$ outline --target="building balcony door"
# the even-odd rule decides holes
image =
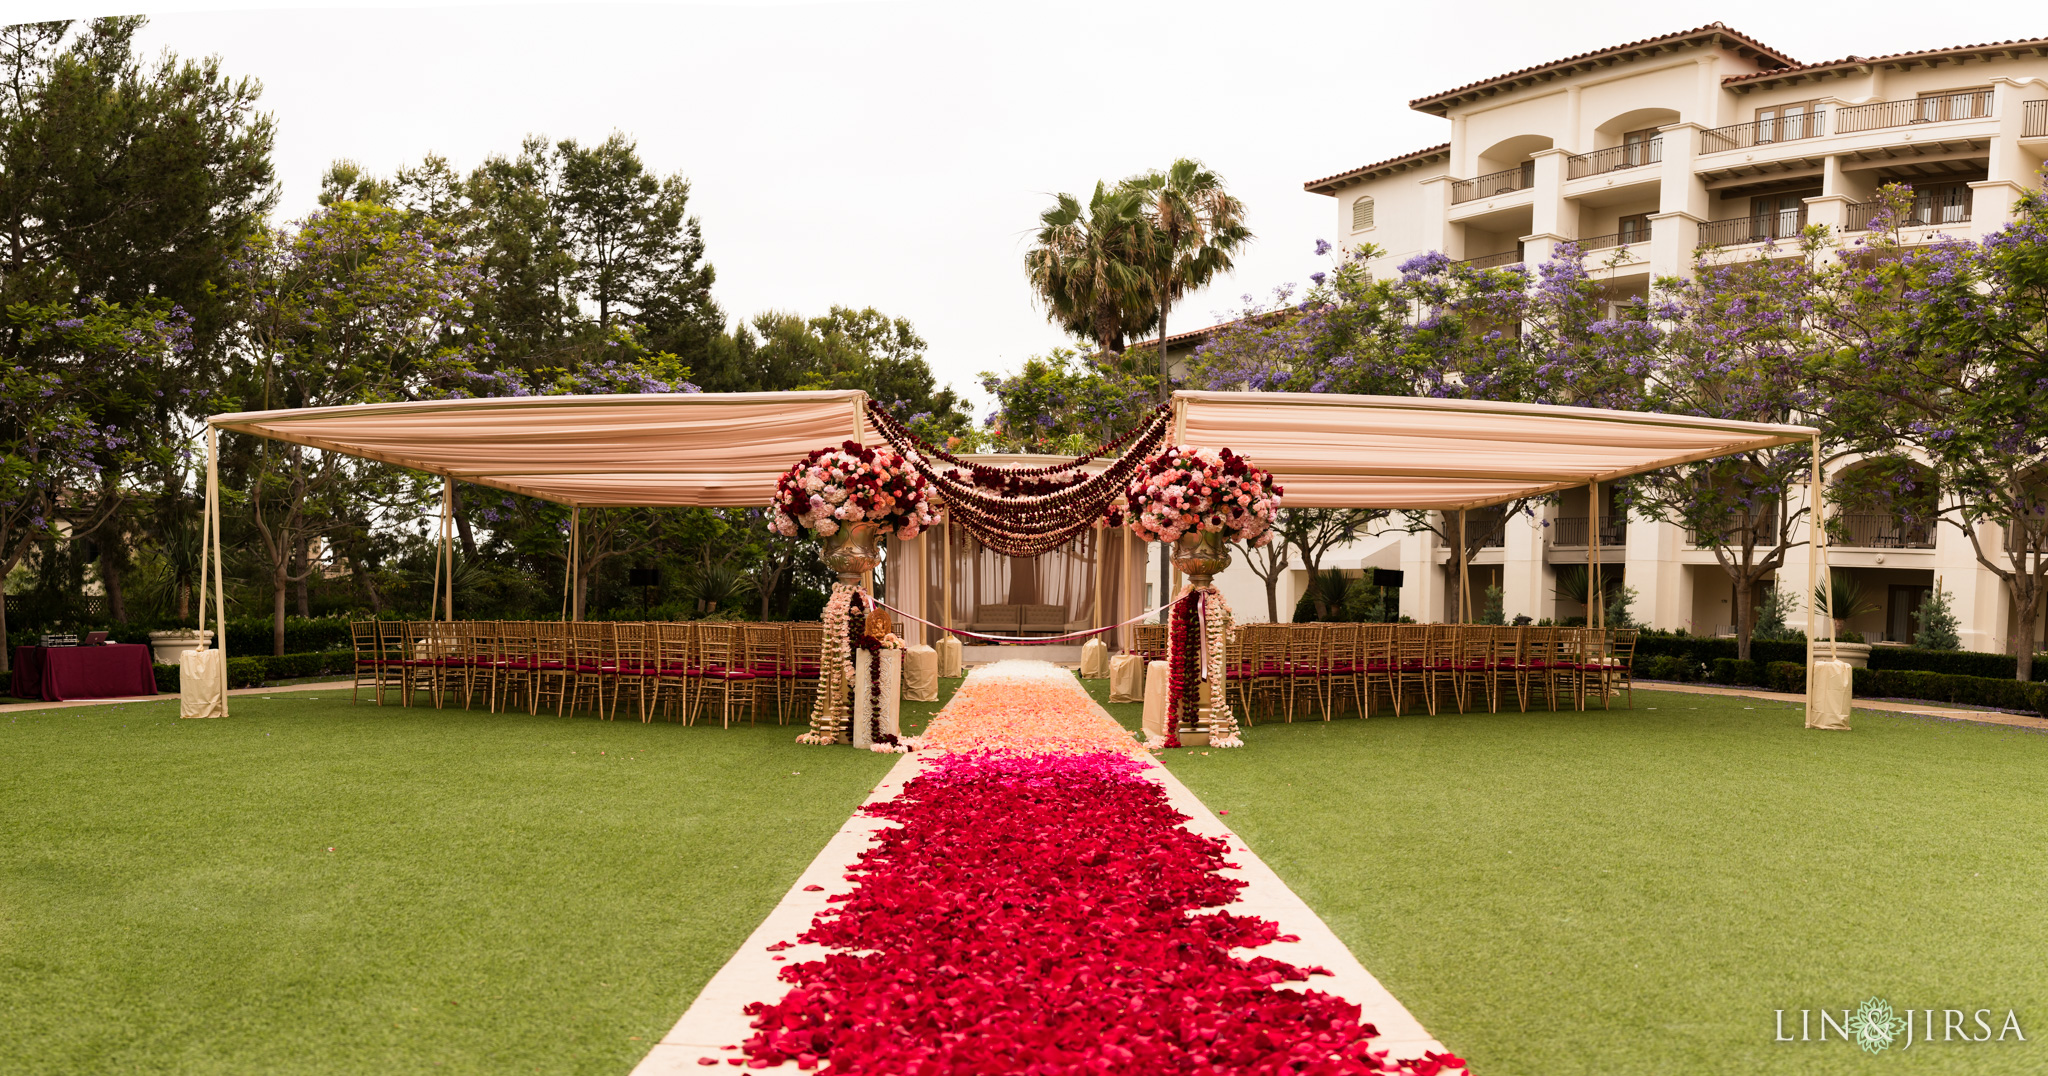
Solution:
[[[1910,643],[1916,638],[1920,628],[1920,607],[1932,591],[1932,587],[1924,585],[1894,585],[1889,586],[1886,636],[1889,641]]]

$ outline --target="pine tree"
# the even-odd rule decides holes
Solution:
[[[1951,596],[1941,586],[1937,578],[1936,586],[1923,600],[1919,610],[1919,630],[1911,644],[1914,648],[1934,650],[1960,650],[1957,619],[1951,608]]]

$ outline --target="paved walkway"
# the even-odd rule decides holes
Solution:
[[[729,962],[714,975],[673,1028],[634,1070],[634,1076],[669,1076],[704,1071],[707,1059],[722,1061],[743,1056],[735,1047],[755,1032],[741,1009],[750,1002],[778,1000],[790,989],[776,974],[790,963],[824,957],[823,946],[801,943],[775,954],[767,946],[799,937],[834,892],[844,892],[846,874],[872,842],[870,835],[890,823],[858,812],[831,840]],[[1321,965],[1333,974],[1304,983],[1282,984],[1278,989],[1317,989],[1360,1005],[1363,1019],[1382,1032],[1372,1045],[1396,1060],[1448,1052],[1390,992],[1372,976],[1319,916],[1155,758],[1146,753],[1149,776],[1162,784],[1173,807],[1190,817],[1184,825],[1198,834],[1226,839],[1236,867],[1222,873],[1247,883],[1228,911],[1267,918],[1301,940],[1237,951],[1243,956],[1262,954],[1300,966]],[[936,751],[905,754],[869,795],[868,804],[893,798]],[[1069,674],[1061,676],[1101,721],[1129,737]],[[967,730],[954,728],[966,748],[978,746]],[[1444,1076],[1454,1076],[1464,1070],[1444,1070]],[[795,1072],[794,1063],[777,1067]]]
[[[1920,716],[2048,731],[2048,719],[1996,711],[1976,710],[1930,702],[1911,700],[1889,700],[1858,698],[1853,701],[1854,709],[1859,710]],[[1690,694],[1754,698],[1803,705],[1806,696],[1754,688],[1736,688],[1712,685],[1638,681],[1637,685],[1647,691],[1663,691]]]
[[[9,699],[0,706],[0,712],[15,713],[33,710],[56,709],[100,705],[155,702],[178,703],[179,695],[173,692],[142,696],[72,700],[53,702]],[[228,696],[267,695],[291,692],[305,692],[323,690],[352,689],[353,679],[338,679],[271,687],[231,689]]]

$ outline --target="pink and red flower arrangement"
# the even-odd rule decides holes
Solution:
[[[1126,507],[1109,515],[1112,526],[1128,519],[1131,531],[1144,541],[1171,543],[1191,533],[1220,533],[1225,541],[1244,542],[1255,548],[1266,545],[1285,490],[1269,474],[1227,448],[1213,450],[1173,445],[1147,460],[1141,473],[1126,490]]]
[[[780,477],[770,509],[770,529],[789,538],[807,529],[829,538],[843,526],[865,522],[877,523],[884,535],[910,540],[936,521],[925,479],[895,450],[870,448],[849,440],[837,448],[815,449]]]
[[[1394,1062],[1370,1045],[1377,1033],[1351,1001],[1313,989],[1273,989],[1327,971],[1231,952],[1283,940],[1270,920],[1208,909],[1232,902],[1243,882],[1224,877],[1226,843],[1185,830],[1158,783],[1142,778],[1144,761],[1124,752],[1060,753],[969,752],[949,755],[869,814],[893,821],[849,878],[860,884],[800,938],[834,950],[822,959],[791,964],[779,974],[793,986],[780,1001],[748,1005],[756,1030],[731,1062],[757,1068],[788,1062],[841,1074],[1163,1073],[1322,1076],[1393,1073],[1427,1076],[1460,1069],[1464,1062],[1447,1054]]]

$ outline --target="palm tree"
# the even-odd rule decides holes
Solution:
[[[1026,254],[1026,268],[1032,286],[1046,307],[1049,319],[1080,338],[1093,339],[1106,355],[1121,355],[1129,335],[1149,322],[1156,305],[1153,292],[1156,237],[1147,216],[1147,198],[1127,183],[1111,188],[1099,181],[1085,210],[1074,195],[1058,193],[1055,206],[1042,212],[1035,244]]]
[[[1171,391],[1167,351],[1167,319],[1171,304],[1233,268],[1233,256],[1254,237],[1245,222],[1243,202],[1228,193],[1221,177],[1196,159],[1180,158],[1163,171],[1153,171],[1127,179],[1121,187],[1143,194],[1145,215],[1157,237],[1154,243],[1156,261],[1150,269],[1159,337],[1159,390],[1163,401]]]
[[[1163,403],[1172,391],[1167,344],[1167,316],[1172,303],[1233,267],[1232,255],[1252,239],[1241,201],[1226,192],[1222,178],[1195,159],[1178,158],[1164,171],[1149,172],[1126,180],[1120,187],[1143,195],[1146,218],[1156,236],[1152,245],[1156,260],[1150,268],[1159,342],[1158,392]],[[1159,571],[1160,593],[1164,596],[1171,582],[1167,563],[1163,557]]]

